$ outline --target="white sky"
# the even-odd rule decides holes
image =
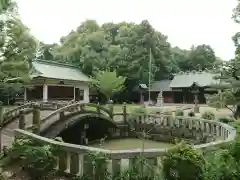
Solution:
[[[240,31],[240,25],[235,24],[231,18],[232,14],[232,9],[236,6],[237,0],[116,0],[31,0],[15,0],[18,2],[19,12],[23,22],[31,29],[32,34],[36,36],[40,40],[49,43],[58,42],[61,36],[67,35],[73,29],[80,25],[80,23],[87,19],[94,19],[101,24],[105,22],[118,22],[123,21],[139,23],[142,19],[148,19],[153,27],[169,37],[169,42],[174,46],[178,46],[181,48],[189,49],[191,45],[208,44],[214,48],[216,55],[226,60],[233,58],[235,48],[231,39],[235,32]]]

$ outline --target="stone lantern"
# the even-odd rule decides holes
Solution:
[[[163,99],[163,93],[161,90],[158,95],[157,100],[156,106],[161,107],[162,107],[164,102]]]

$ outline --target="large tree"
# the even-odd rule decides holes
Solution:
[[[214,106],[215,107],[228,107],[233,113],[235,117],[236,118],[240,118],[240,48],[240,42],[239,40],[240,36],[240,32],[238,32],[233,36],[233,40],[236,47],[235,56],[235,58],[229,61],[222,64],[222,68],[218,71],[219,77],[215,77],[221,81],[220,85],[215,86],[221,90],[222,91],[217,94],[213,96],[210,96],[208,99],[209,104]],[[238,2],[237,6],[233,11],[233,18],[236,23],[240,24],[240,1],[238,0]]]
[[[0,96],[12,96],[16,89],[19,89],[19,84],[14,81],[14,83],[10,83],[9,79],[15,80],[18,79],[25,80],[29,79],[29,73],[31,61],[35,56],[37,46],[37,42],[34,37],[30,34],[29,29],[23,24],[19,18],[18,14],[18,10],[15,2],[10,0],[4,0],[0,2]]]
[[[15,5],[9,1],[9,6],[4,8],[5,11],[2,11],[0,22],[0,71],[1,69],[0,78],[3,81],[7,79],[7,78],[18,77],[28,76],[29,68],[29,63],[35,55],[37,44],[35,38],[30,34],[29,30],[20,20],[17,15],[17,7],[13,6]]]
[[[95,71],[102,70],[116,70],[118,75],[121,75],[131,79],[134,78],[146,83],[148,75],[150,50],[151,51],[153,60],[152,65],[152,78],[154,78],[157,72],[164,71],[168,73],[169,68],[166,67],[169,64],[171,55],[170,45],[167,41],[167,37],[157,31],[145,20],[139,24],[122,22],[117,24],[111,23],[106,23],[100,26],[94,20],[87,20],[78,27],[77,29],[66,36],[61,38],[61,42],[60,47],[56,48],[55,55],[63,60],[68,61],[82,68],[82,69],[86,74],[93,75]]]

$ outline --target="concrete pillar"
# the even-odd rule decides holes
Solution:
[[[24,102],[28,101],[27,100],[27,87],[24,87]]]
[[[46,102],[48,101],[48,87],[45,83],[43,86],[43,101]]]
[[[89,87],[85,88],[84,89],[84,102],[87,103],[89,102]]]
[[[73,90],[74,96],[73,100],[76,101],[75,92],[75,87],[73,87]]]

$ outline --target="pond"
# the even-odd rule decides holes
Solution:
[[[134,149],[143,148],[143,144],[144,145],[144,149],[151,149],[164,148],[168,148],[173,146],[173,144],[163,142],[159,142],[150,140],[144,140],[144,141],[140,139],[134,138],[124,138],[126,139],[122,139],[108,140],[104,141],[103,144],[98,143],[90,145],[91,147],[95,147],[100,148],[111,150],[121,150]]]

